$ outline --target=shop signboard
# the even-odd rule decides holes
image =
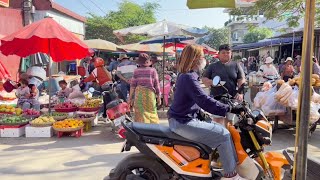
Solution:
[[[0,8],[1,6],[8,7],[9,7],[9,1],[11,0],[0,0]]]

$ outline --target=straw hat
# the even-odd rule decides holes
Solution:
[[[275,60],[270,57],[267,57],[265,61],[265,64],[268,64],[273,62]]]
[[[120,54],[119,57],[120,60],[127,59],[129,59],[129,57],[125,54]]]
[[[148,59],[149,60],[150,60],[150,56],[149,55],[145,53],[141,53],[140,55],[139,53],[139,57],[136,62],[136,63],[140,65],[144,65]]]

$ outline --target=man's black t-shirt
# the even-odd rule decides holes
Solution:
[[[228,89],[230,95],[234,97],[237,93],[237,80],[245,78],[244,72],[240,65],[236,62],[231,61],[225,64],[221,63],[221,61],[219,61],[210,65],[209,65],[204,74],[204,78],[205,77],[212,79],[216,76],[220,76],[221,77],[221,81],[225,81],[226,82],[224,86]],[[211,93],[209,93],[215,97],[220,96],[227,93],[225,89],[221,87],[211,87]]]

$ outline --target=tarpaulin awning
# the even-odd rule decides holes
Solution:
[[[291,38],[281,38],[269,39],[261,41],[254,43],[244,44],[236,46],[235,46],[231,49],[236,50],[249,49],[253,49],[268,46],[276,46],[282,44],[289,44],[293,43],[293,40],[294,40],[295,43],[300,43],[302,42],[302,38],[300,37],[296,37],[293,39],[293,37],[289,37]]]

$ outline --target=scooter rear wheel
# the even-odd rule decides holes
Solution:
[[[136,154],[134,154],[130,155],[125,158],[118,164],[116,168],[111,171],[108,177],[104,178],[106,179],[113,180],[125,180],[128,178],[136,179],[155,180],[167,180],[169,179],[169,175],[168,173],[162,165],[155,159],[147,156],[140,153]]]

